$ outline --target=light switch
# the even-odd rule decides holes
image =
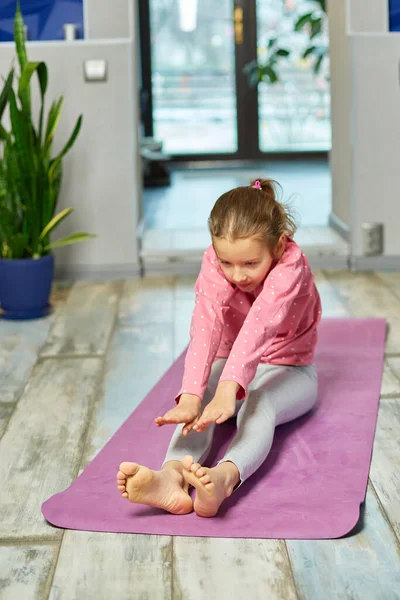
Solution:
[[[84,60],[84,71],[85,81],[92,82],[103,82],[107,81],[107,60]]]

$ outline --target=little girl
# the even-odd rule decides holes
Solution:
[[[317,398],[317,375],[313,360],[317,337],[317,325],[321,317],[321,303],[307,259],[293,239],[296,227],[288,209],[277,200],[274,180],[256,180],[249,186],[235,188],[219,197],[208,220],[212,243],[204,253],[200,273],[195,285],[196,299],[190,330],[191,340],[186,356],[182,386],[176,398],[177,406],[155,421],[158,426],[174,423],[178,425],[173,435],[161,471],[153,471],[136,463],[122,462],[117,476],[118,490],[131,501],[161,508],[175,514],[186,514],[194,509],[198,516],[208,517],[215,516],[222,502],[260,467],[270,451],[276,426],[300,417],[313,407]],[[223,458],[212,468],[202,466],[210,450],[216,426],[237,414],[237,433]],[[194,504],[188,492],[189,485],[197,488]]]

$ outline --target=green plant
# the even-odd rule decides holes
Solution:
[[[276,83],[279,79],[277,68],[280,59],[287,58],[290,54],[290,50],[279,46],[278,42],[278,38],[273,38],[269,40],[267,48],[267,59],[261,63],[256,59],[248,63],[243,70],[248,77],[249,82],[251,86],[256,86],[259,82],[267,80],[270,83]]]
[[[312,0],[315,4],[315,8],[308,12],[299,16],[293,24],[293,31],[297,32],[306,31],[309,37],[310,43],[300,56],[304,59],[312,59],[314,73],[319,75],[324,59],[328,54],[328,47],[320,38],[326,22],[326,0]],[[291,51],[281,46],[285,33],[272,38],[268,41],[265,59],[261,61],[257,60],[252,61],[244,67],[244,71],[247,75],[250,86],[254,86],[263,81],[273,84],[280,81],[278,68],[280,60],[290,57]]]
[[[326,18],[326,0],[313,0],[318,5],[314,10],[299,17],[294,26],[294,30],[297,32],[305,29],[309,35],[310,42],[317,39],[322,32]],[[328,53],[328,46],[320,41],[317,41],[310,44],[303,53],[302,58],[315,57],[313,68],[315,73],[319,73],[324,59]]]
[[[18,1],[14,24],[14,38],[20,70],[17,95],[13,89],[14,69],[12,68],[5,82],[0,98],[0,258],[38,258],[50,253],[54,248],[71,244],[94,236],[84,232],[75,233],[50,243],[50,233],[73,209],[68,207],[56,215],[56,210],[62,179],[62,159],[73,145],[79,133],[82,123],[82,114],[78,119],[71,136],[60,153],[52,158],[52,147],[55,131],[60,118],[63,101],[63,97],[52,103],[45,127],[44,122],[45,96],[48,82],[47,65],[43,62],[28,62],[24,36],[24,24]],[[37,127],[32,117],[30,84],[33,73],[37,74],[40,89],[41,103]],[[9,104],[11,130],[7,131],[1,124],[2,115]]]

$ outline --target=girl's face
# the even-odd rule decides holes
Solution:
[[[263,282],[271,267],[274,261],[274,257],[264,242],[257,238],[253,237],[234,240],[230,241],[224,238],[213,238],[213,246],[221,268],[227,280],[238,287],[241,291],[250,292],[254,290]],[[282,254],[284,246],[284,236],[282,236],[279,241],[275,250],[277,258]]]

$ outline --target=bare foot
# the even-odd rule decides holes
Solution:
[[[117,475],[118,488],[124,498],[128,498],[131,502],[150,506],[160,508],[174,514],[187,514],[193,510],[193,503],[191,498],[188,493],[188,485],[185,481],[181,472],[175,468],[164,468],[159,471],[154,471],[146,467],[130,462],[124,462],[120,464],[120,470]]]
[[[187,483],[196,487],[196,497],[194,503],[194,509],[197,515],[203,517],[211,517],[216,515],[222,502],[231,495],[235,486],[240,480],[239,472],[236,466],[230,462],[225,462],[212,468],[204,467],[193,461],[193,457],[188,455],[182,460],[183,468],[183,475]]]

